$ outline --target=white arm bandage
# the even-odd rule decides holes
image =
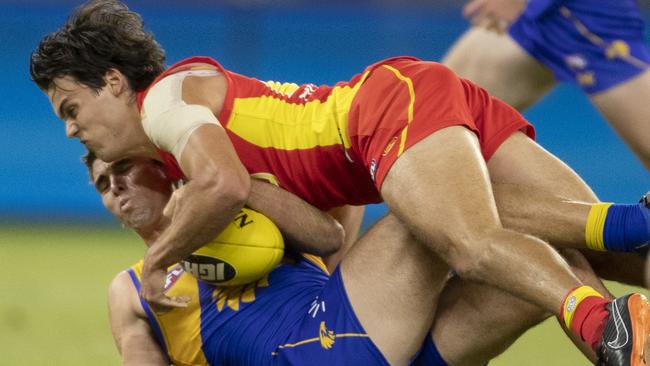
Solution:
[[[218,71],[208,70],[182,72],[168,76],[156,84],[148,93],[143,102],[142,115],[142,121],[145,132],[151,141],[160,149],[171,152],[179,162],[181,155],[192,133],[199,127],[205,124],[213,124],[221,126],[217,118],[207,106],[186,104],[182,98],[182,86],[184,78],[188,76],[216,76]]]

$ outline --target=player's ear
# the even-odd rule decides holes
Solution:
[[[118,96],[125,92],[130,92],[130,87],[127,79],[125,75],[118,70],[114,68],[109,68],[106,72],[104,76],[104,80],[108,89],[114,96]]]

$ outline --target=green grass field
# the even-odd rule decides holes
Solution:
[[[0,227],[0,366],[49,365],[96,365],[119,365],[119,359],[109,332],[106,307],[106,291],[108,283],[116,273],[138,260],[144,254],[144,247],[135,235],[128,232],[103,228],[57,227]],[[550,320],[528,332],[510,350],[490,364],[496,366],[542,366],[585,365],[589,364],[571,345],[555,321]],[[627,292],[627,288],[618,285],[610,287],[616,295]]]

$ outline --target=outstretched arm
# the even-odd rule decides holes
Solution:
[[[137,292],[126,272],[122,272],[114,278],[109,288],[108,297],[109,320],[111,329],[116,345],[121,356],[123,365],[149,365],[153,366],[160,365],[169,365],[169,362],[157,343],[150,327],[145,313],[140,304]]]

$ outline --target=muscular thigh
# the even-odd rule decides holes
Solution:
[[[496,33],[475,27],[468,30],[452,47],[441,62],[449,67],[461,77],[471,80],[486,89],[493,95],[519,110],[523,110],[536,102],[555,85],[552,72],[529,55],[515,42],[508,35]]]
[[[425,247],[415,241],[403,224],[395,217],[389,214],[366,233],[352,248],[342,261],[340,268],[343,287],[352,308],[361,325],[372,341],[391,364],[404,364],[417,353],[432,324],[437,299],[448,272],[448,267]]]
[[[390,211],[402,220],[416,237],[421,240],[457,271],[462,272],[483,260],[482,256],[487,250],[476,249],[488,242],[481,240],[486,234],[501,230],[501,225],[498,215],[487,172],[477,137],[472,131],[460,126],[452,126],[434,133],[412,147],[399,157],[389,172],[381,191],[383,197]]]

